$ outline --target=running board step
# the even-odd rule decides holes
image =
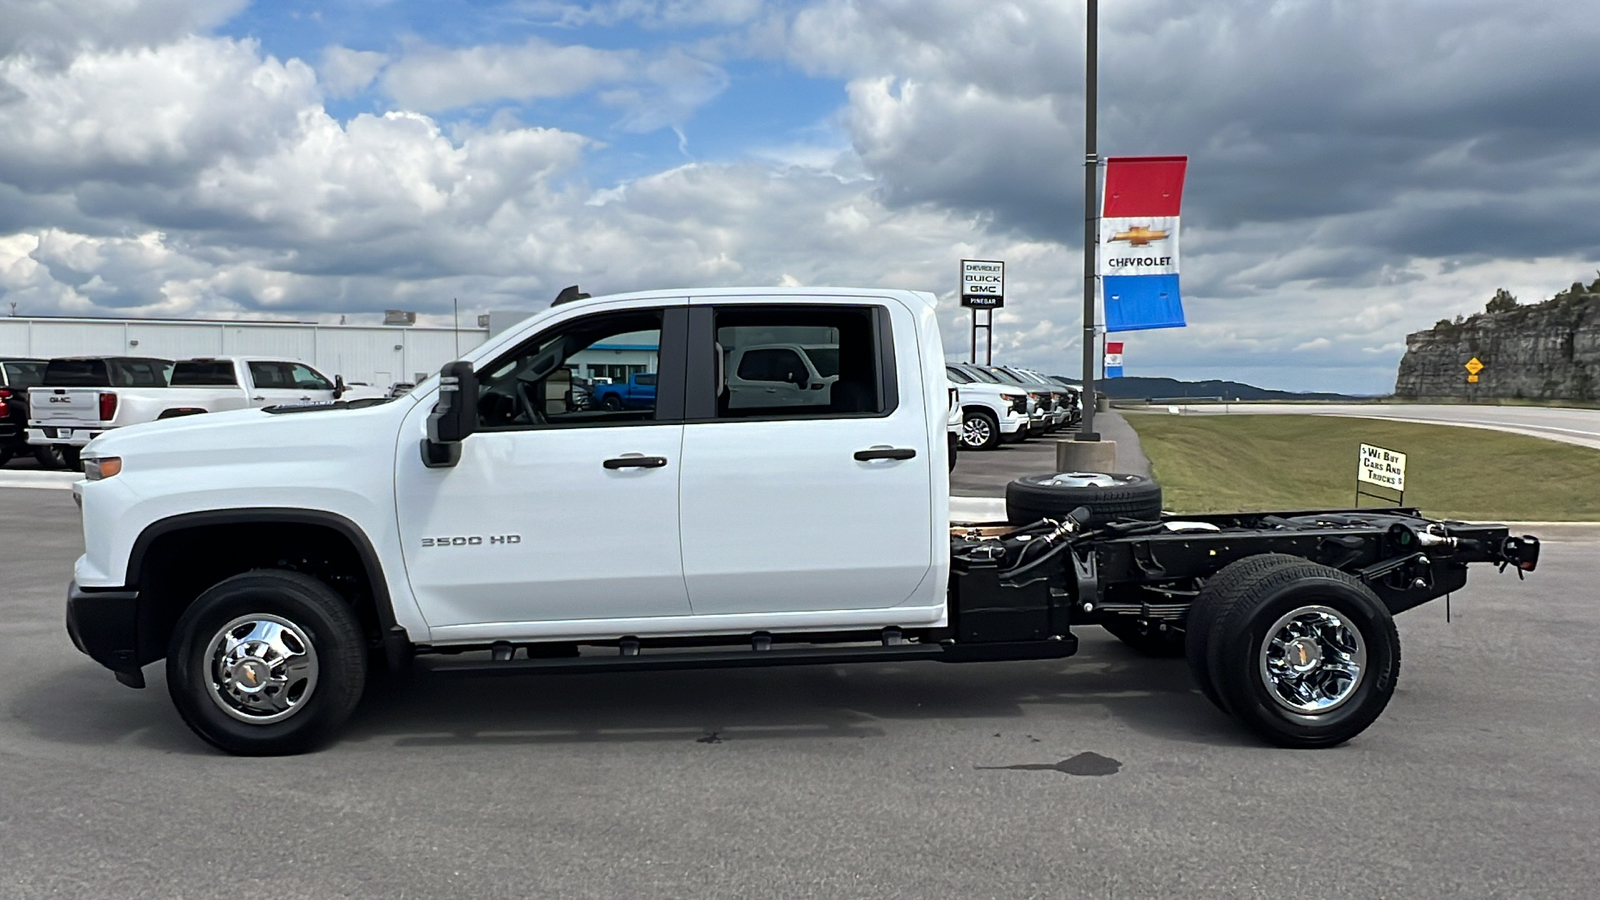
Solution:
[[[559,658],[478,659],[464,660],[422,656],[417,659],[418,666],[438,675],[484,676],[556,673],[686,670],[697,669],[931,660],[947,662],[1054,659],[1072,655],[1077,649],[1077,640],[1070,635],[1058,640],[1022,643],[968,644],[963,645],[919,644],[849,647],[808,647],[789,649],[678,652],[672,651],[640,652],[635,655],[601,655]]]

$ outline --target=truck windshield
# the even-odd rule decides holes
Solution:
[[[5,375],[5,385],[14,388],[25,388],[42,385],[46,364],[42,362],[22,362],[7,362],[3,364]]]

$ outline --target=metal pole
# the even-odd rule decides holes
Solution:
[[[455,354],[456,358],[460,358],[459,337],[459,303],[458,298],[453,298],[453,328],[455,343]]]
[[[1100,437],[1093,427],[1095,408],[1094,356],[1095,352],[1095,309],[1097,222],[1097,184],[1098,170],[1096,120],[1097,98],[1097,0],[1087,0],[1086,44],[1085,139],[1084,254],[1084,289],[1082,395],[1083,407],[1080,430],[1076,439],[1082,441],[1098,441]]]
[[[986,365],[992,366],[992,327],[994,311],[991,308],[987,313],[985,326],[986,348]]]

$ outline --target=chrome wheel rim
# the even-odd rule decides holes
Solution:
[[[987,420],[981,417],[974,417],[964,421],[962,433],[963,442],[969,447],[978,447],[988,443],[992,435],[992,430]]]
[[[253,614],[236,618],[219,630],[209,643],[206,653],[211,698],[219,708],[233,718],[249,724],[264,725],[285,720],[303,709],[315,690],[319,668],[314,648],[305,631],[287,619],[267,614]]]
[[[1045,485],[1080,488],[1087,487],[1095,487],[1100,488],[1116,486],[1124,481],[1105,473],[1075,472],[1073,473],[1058,473],[1048,478],[1040,480],[1040,484]]]
[[[1260,673],[1269,695],[1279,706],[1296,713],[1310,715],[1327,713],[1346,703],[1360,686],[1365,676],[1367,653],[1359,630],[1344,613],[1325,606],[1308,606],[1295,609],[1282,617],[1268,629],[1259,656]]]

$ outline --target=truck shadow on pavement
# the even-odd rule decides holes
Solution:
[[[374,684],[335,744],[375,742],[401,748],[695,741],[711,743],[829,738],[874,738],[889,735],[898,723],[935,720],[983,721],[983,728],[1015,728],[1041,716],[1060,726],[1062,718],[1110,719],[1159,739],[1222,746],[1252,744],[1243,731],[1197,693],[1183,660],[1147,660],[1117,643],[1087,636],[1077,657],[1057,661],[968,664],[919,663],[664,672],[458,678],[420,672],[407,684]],[[152,749],[185,753],[212,753],[185,727],[170,704],[160,664],[147,668],[148,688],[137,692],[114,684],[99,668],[77,667],[25,690],[14,710],[16,719],[46,741],[81,745],[106,745],[130,741]]]
[[[369,695],[342,736],[344,741],[389,741],[400,747],[697,741],[704,743],[835,737],[872,738],[887,735],[897,723],[924,720],[986,720],[985,728],[1031,715],[1108,717],[1160,739],[1221,745],[1251,744],[1241,730],[1197,692],[1184,661],[1143,659],[1116,642],[1084,640],[1079,656],[1061,661],[952,665],[929,662],[896,664],[460,679],[419,674],[412,684],[382,689]]]

